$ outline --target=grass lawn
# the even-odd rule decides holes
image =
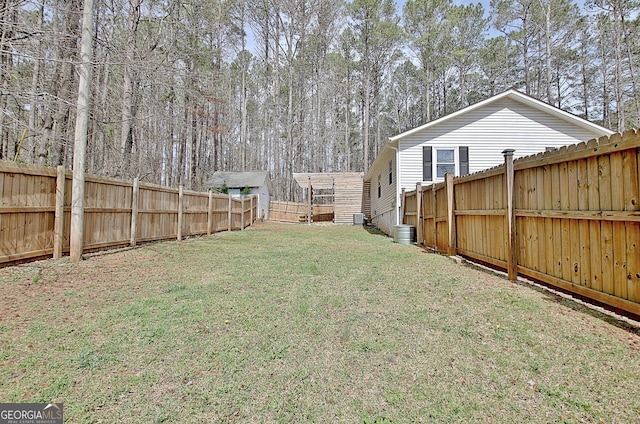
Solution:
[[[158,243],[131,250],[93,257],[78,264],[50,260],[0,270],[0,402],[64,402],[66,423],[346,422],[350,423],[473,422],[582,422],[631,423],[640,421],[640,336],[605,317],[531,287],[519,285],[410,246],[403,246],[357,227],[265,224],[241,231],[179,242]]]

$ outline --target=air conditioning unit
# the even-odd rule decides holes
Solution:
[[[353,225],[364,225],[365,221],[365,217],[363,213],[355,213],[357,214],[353,214]]]

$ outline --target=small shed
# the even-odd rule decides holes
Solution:
[[[269,208],[272,192],[270,180],[267,171],[241,171],[237,172],[225,171],[216,171],[208,181],[207,186],[213,189],[220,189],[226,185],[229,194],[235,197],[241,197],[245,189],[249,188],[249,195],[258,195],[258,219],[267,220],[269,217]]]
[[[302,188],[307,190],[307,202],[309,210],[306,216],[312,216],[312,209],[315,207],[332,208],[333,217],[332,221],[337,224],[353,224],[353,215],[363,213],[362,203],[363,199],[363,180],[364,174],[361,172],[345,172],[343,173],[294,173],[293,176],[297,184]]]

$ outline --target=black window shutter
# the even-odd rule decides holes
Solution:
[[[460,176],[469,174],[469,154],[468,147],[466,146],[460,146],[459,148],[460,170]]]
[[[423,181],[432,181],[433,172],[432,171],[432,146],[423,146]]]

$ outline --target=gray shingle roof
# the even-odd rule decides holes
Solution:
[[[222,187],[225,182],[228,188],[239,188],[241,189],[245,187],[254,188],[258,188],[264,185],[267,179],[267,171],[261,171],[233,172],[225,171],[216,171],[208,181],[207,186],[211,188],[218,187]]]

